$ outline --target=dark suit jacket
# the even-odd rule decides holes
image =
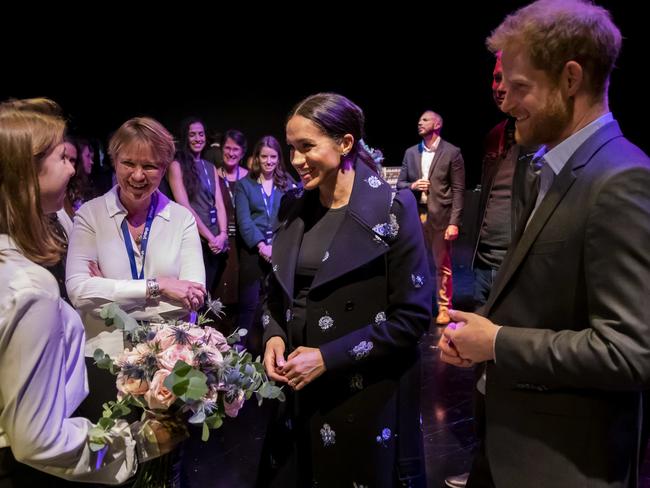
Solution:
[[[486,407],[486,449],[496,487],[635,487],[638,453],[640,391],[650,386],[650,203],[650,161],[646,155],[622,136],[617,122],[602,127],[577,150],[564,167],[520,238],[516,238],[502,265],[485,308],[485,315],[496,324],[508,326],[500,330],[495,343],[496,361],[487,364]]]
[[[428,223],[432,225],[434,229],[444,229],[449,225],[461,226],[465,184],[465,173],[463,159],[459,148],[441,139],[431,165],[428,177],[431,184],[427,201]],[[421,169],[421,143],[406,149],[397,185],[397,189],[408,189],[413,182],[423,177]],[[421,192],[415,190],[414,195],[419,203]]]
[[[287,353],[299,346],[319,347],[328,371],[295,396],[296,405],[292,417],[293,432],[286,431],[287,422],[278,418],[269,434],[274,441],[268,444],[275,460],[287,460],[298,451],[291,443],[296,441],[302,455],[313,460],[313,478],[322,486],[352,486],[353,482],[378,486],[393,486],[396,462],[407,451],[419,448],[421,439],[419,430],[418,341],[429,325],[433,288],[415,201],[409,191],[401,191],[392,199],[390,186],[358,161],[352,194],[343,220],[311,285],[306,304],[306,322],[293,318],[294,278],[307,213],[312,212],[319,196],[317,191],[309,191],[298,197],[291,190],[284,196],[279,215],[280,225],[273,243],[273,271],[262,321],[266,325],[264,339],[280,335],[287,345]],[[286,475],[286,462],[268,474],[274,480],[268,486],[296,486],[295,480]],[[335,443],[323,442],[324,425],[336,433]],[[416,471],[424,470],[421,462]]]

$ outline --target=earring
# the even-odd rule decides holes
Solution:
[[[342,153],[342,157],[346,157],[348,155],[348,151],[346,151]]]

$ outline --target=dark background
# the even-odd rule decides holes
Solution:
[[[117,6],[84,17],[73,29],[47,18],[62,12],[40,12],[37,23],[30,28],[39,39],[24,31],[18,36],[4,37],[5,70],[0,77],[0,97],[50,96],[63,106],[73,131],[105,139],[128,117],[146,114],[158,119],[176,134],[180,119],[193,113],[203,117],[211,131],[238,128],[248,136],[250,148],[260,136],[269,133],[284,141],[283,127],[288,110],[305,96],[320,91],[336,91],[352,99],[365,110],[367,143],[384,151],[387,165],[400,165],[405,148],[418,142],[416,123],[423,109],[431,108],[444,116],[443,138],[462,148],[466,163],[468,189],[479,182],[482,137],[501,118],[492,101],[490,89],[493,58],[483,45],[486,37],[512,9],[527,3],[522,1],[452,2],[415,7],[411,5],[301,4],[279,11],[273,7],[249,5],[237,12],[226,10],[208,12],[197,4],[178,5],[178,11],[163,12],[152,5],[122,10]],[[609,9],[626,40],[610,87],[610,106],[628,138],[648,152],[650,146],[643,121],[649,109],[642,59],[647,59],[646,22],[639,3],[624,1],[597,2]]]

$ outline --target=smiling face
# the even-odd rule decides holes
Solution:
[[[516,120],[515,129],[515,137],[518,143],[527,146],[532,146],[544,144],[549,147],[553,147],[566,138],[566,134],[570,132],[570,124],[573,117],[573,110],[568,97],[564,96],[558,83],[551,79],[546,72],[533,67],[527,54],[522,49],[514,50],[504,50],[502,57],[504,79],[506,95],[501,106],[502,111],[510,113]]]
[[[56,212],[62,208],[68,182],[75,172],[74,166],[70,159],[72,155],[67,152],[68,143],[61,143],[54,147],[45,157],[42,161],[38,173],[38,180],[39,184],[41,205],[43,213],[47,214]]]
[[[311,190],[325,184],[334,185],[341,163],[341,156],[345,149],[343,142],[339,143],[327,135],[315,124],[311,120],[296,114],[288,122],[286,128],[286,135],[287,143],[290,147],[290,155],[291,163],[298,173],[306,190]]]
[[[231,138],[226,138],[222,149],[223,157],[223,161],[226,166],[230,168],[236,167],[240,162],[244,154],[244,149]]]
[[[147,202],[149,198],[157,189],[165,173],[166,167],[162,162],[156,161],[150,147],[145,144],[134,142],[123,148],[117,156],[117,161],[115,165],[117,183],[120,188],[120,199],[127,208],[133,205],[138,207]]]
[[[279,158],[278,152],[274,149],[265,145],[261,150],[259,155],[259,159],[260,167],[262,173],[266,178],[270,178],[273,174],[278,164]]]
[[[206,139],[204,125],[200,122],[195,122],[190,125],[188,131],[188,139],[189,147],[192,153],[197,156],[201,154],[206,144]]]

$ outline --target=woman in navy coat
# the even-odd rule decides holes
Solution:
[[[289,191],[282,200],[278,228],[273,242],[272,273],[262,321],[265,328],[265,367],[270,378],[291,387],[286,403],[280,404],[266,440],[259,480],[259,486],[378,487],[423,486],[424,476],[419,419],[419,364],[418,341],[431,322],[432,286],[415,199],[409,190],[392,194],[390,186],[377,175],[374,164],[362,141],[364,118],[362,110],[342,95],[323,93],[308,97],[292,110],[286,128],[292,164],[301,177],[305,192]]]

